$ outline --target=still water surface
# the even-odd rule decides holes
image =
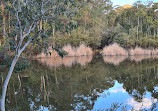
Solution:
[[[158,61],[157,57],[149,57],[145,56],[133,57],[128,58],[124,56],[120,57],[92,57],[64,57],[63,59],[59,58],[54,59],[52,58],[44,58],[32,61],[29,60],[30,66],[27,70],[20,72],[16,72],[12,77],[9,84],[8,89],[7,95],[6,106],[7,110],[12,110],[27,111],[32,110],[39,111],[43,110],[48,111],[52,111],[56,110],[61,111],[66,111],[75,110],[79,111],[83,110],[102,111],[106,110],[117,111],[140,110],[151,110],[158,111]],[[1,70],[1,84],[5,77],[5,70],[7,73],[7,69]]]

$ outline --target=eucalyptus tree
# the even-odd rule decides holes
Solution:
[[[43,31],[41,30],[37,30],[37,29],[39,25],[39,21],[43,19],[52,19],[52,20],[58,16],[59,12],[64,11],[66,10],[61,10],[62,6],[61,5],[57,5],[61,1],[55,0],[9,0],[10,4],[11,4],[10,7],[13,8],[12,14],[12,18],[14,22],[12,23],[13,31],[11,36],[9,36],[9,38],[13,38],[15,45],[14,43],[15,51],[15,56],[10,67],[9,71],[4,83],[2,91],[0,109],[3,111],[5,111],[5,100],[7,88],[10,78],[13,72],[15,66],[21,54],[29,44],[31,41],[36,40],[36,39],[39,35],[43,33]],[[63,0],[66,2],[68,2],[68,0]]]
[[[1,9],[0,7],[1,11],[1,14],[3,19],[2,21],[3,31],[3,35],[2,33],[3,36],[3,40],[5,37],[5,33],[6,25],[6,21],[5,8],[5,0],[1,0]]]
[[[158,3],[154,3],[154,6],[153,4],[152,8],[154,12],[155,17],[154,15],[154,22],[155,20],[154,24],[155,22],[154,27],[154,36],[155,38],[155,33],[157,33],[157,37],[158,39]],[[156,31],[157,29],[157,32]]]

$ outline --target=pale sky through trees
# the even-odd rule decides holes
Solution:
[[[132,5],[134,2],[139,1],[137,0],[110,0],[112,1],[114,6],[116,5],[120,5],[120,6],[128,4]],[[144,2],[148,1],[152,1],[155,2],[153,3],[158,2],[158,0],[139,0]]]

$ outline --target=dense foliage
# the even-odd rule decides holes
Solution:
[[[38,38],[36,42],[33,42],[29,48],[30,49],[36,50],[36,52],[40,52],[41,46],[44,47],[46,42],[52,45],[57,44],[63,46],[67,44],[71,44],[73,46],[77,46],[81,43],[85,43],[93,48],[101,48],[114,42],[116,42],[122,46],[126,48],[134,47],[136,46],[140,46],[144,48],[154,47],[154,48],[158,47],[158,40],[157,42],[158,34],[158,13],[154,10],[158,8],[158,3],[154,3],[150,1],[143,3],[145,2],[138,1],[133,4],[133,6],[128,5],[119,7],[112,6],[112,2],[109,0],[95,0],[97,1],[89,0],[84,1],[76,0],[66,0],[62,1],[55,1],[56,8],[54,8],[50,13],[57,15],[50,19],[43,19],[45,20],[40,19],[38,23],[38,28],[35,30],[42,30],[44,33]],[[13,14],[12,0],[1,0],[0,23],[0,51],[11,50],[15,48],[15,42],[16,37],[14,37],[16,32],[14,30],[16,26],[14,26],[15,18]],[[32,20],[34,10],[39,10],[37,9],[31,9],[31,13],[26,13],[27,17],[31,16],[30,20]],[[22,22],[28,22],[23,19]],[[38,1],[40,4],[40,0]]]

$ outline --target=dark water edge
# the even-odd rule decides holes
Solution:
[[[118,111],[125,110],[158,110],[158,59],[155,57],[137,57],[133,58],[119,57],[103,57],[93,57],[68,58],[60,60],[57,59],[53,60],[51,58],[29,61],[30,65],[28,69],[21,72],[16,72],[12,77],[9,84],[8,88],[6,104],[6,110],[15,110],[24,111],[35,110],[39,111],[40,110],[51,111],[56,110],[60,111],[79,110],[77,111],[86,110],[113,110]],[[2,70],[3,67],[1,67],[1,75],[0,84],[4,80],[7,70],[6,68]]]

